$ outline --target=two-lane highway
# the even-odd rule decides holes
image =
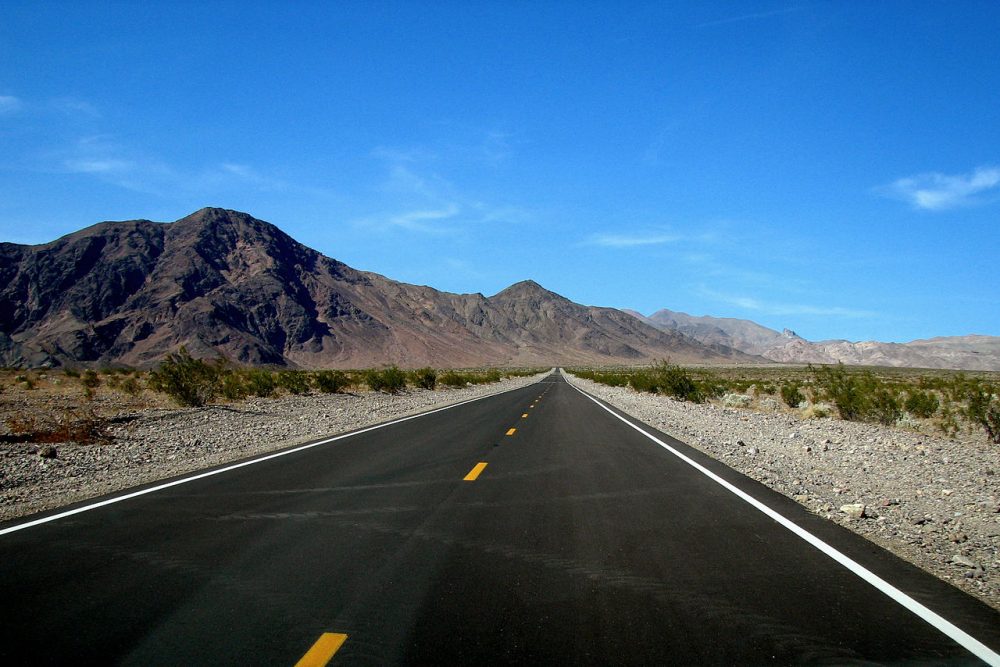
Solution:
[[[553,374],[540,383],[342,438],[18,530],[19,523],[0,527],[1,656],[8,665],[19,655],[41,664],[233,664],[294,665],[298,660],[350,664],[549,664],[970,663],[995,660],[1000,643],[1000,613],[674,440],[643,426],[659,443]],[[903,596],[875,587],[865,571]],[[938,614],[945,626],[920,613]]]

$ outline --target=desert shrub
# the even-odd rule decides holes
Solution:
[[[711,375],[706,375],[696,382],[699,394],[705,399],[712,398],[723,398],[724,401],[726,395],[746,395],[748,399],[753,400],[751,395],[728,391],[735,388],[732,384]],[[752,385],[748,385],[740,391],[749,391]]]
[[[602,372],[583,370],[574,370],[569,372],[578,377],[614,387],[627,386],[629,383],[629,375],[618,372]]]
[[[70,367],[63,368],[63,372],[67,377],[80,378],[80,371],[74,368]]]
[[[309,381],[309,377],[306,372],[297,370],[286,370],[277,372],[277,384],[282,388],[292,394],[296,395],[300,395],[308,393],[310,388]]]
[[[313,378],[316,385],[319,390],[325,393],[337,393],[349,386],[350,380],[344,372],[337,370],[325,370],[314,373]]]
[[[879,387],[873,390],[868,401],[867,410],[864,416],[867,421],[875,421],[884,425],[894,425],[902,415],[902,409],[896,392],[890,388]]]
[[[272,397],[276,392],[278,386],[273,374],[269,371],[264,369],[249,369],[244,374],[243,378],[248,394],[263,398]]]
[[[722,398],[723,406],[739,408],[747,407],[752,403],[752,398],[748,395],[736,393],[727,393]]]
[[[140,394],[142,390],[142,388],[137,378],[130,376],[121,381],[119,389],[128,395],[132,396],[136,396]]]
[[[939,410],[939,399],[935,394],[929,391],[917,390],[910,390],[904,403],[904,407],[906,411],[915,416],[921,418],[930,418]]]
[[[406,373],[395,366],[391,366],[382,370],[370,369],[364,373],[364,380],[371,391],[382,391],[390,393],[395,393],[404,389],[406,385]]]
[[[81,381],[84,387],[91,389],[95,389],[101,384],[101,380],[97,373],[93,369],[88,369],[82,374]]]
[[[982,427],[991,441],[1000,445],[1000,403],[994,395],[989,387],[978,386],[967,395],[966,415],[973,423]]]
[[[193,358],[183,346],[179,352],[170,354],[156,369],[150,373],[149,384],[150,388],[166,394],[183,406],[195,407],[204,405],[215,398],[219,391],[219,375],[220,365],[208,363],[203,360]]]
[[[681,367],[664,362],[654,369],[660,393],[685,401],[700,403],[704,400],[702,394],[695,382]]]
[[[796,408],[802,403],[806,401],[806,397],[801,391],[801,385],[795,382],[782,384],[780,391],[782,399],[788,407]]]
[[[410,380],[414,386],[429,390],[434,390],[437,382],[437,375],[436,370],[426,367],[409,372]]]
[[[452,371],[447,371],[437,378],[437,383],[451,387],[464,387],[468,383],[468,379],[465,375]]]
[[[816,380],[825,396],[835,405],[841,417],[846,420],[857,421],[863,421],[869,410],[869,398],[866,384],[861,377],[847,372],[842,363],[834,367],[822,367],[816,373]]]
[[[649,369],[637,370],[630,375],[629,384],[637,391],[655,393],[659,393],[685,401],[699,403],[703,402],[704,397],[695,380],[680,367],[664,361]]]
[[[228,400],[240,400],[249,395],[249,389],[246,384],[244,374],[227,369],[219,374],[219,389],[222,396]]]

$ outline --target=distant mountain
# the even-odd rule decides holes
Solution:
[[[942,337],[899,344],[878,342],[853,342],[842,340],[811,342],[786,329],[781,333],[748,320],[695,316],[663,309],[647,317],[634,311],[626,311],[644,322],[668,331],[677,331],[708,345],[722,345],[776,362],[801,364],[808,363],[862,365],[878,366],[1000,371],[1000,337],[973,335],[957,337]]]
[[[183,346],[196,356],[224,355],[240,363],[349,368],[394,363],[404,366],[464,367],[491,364],[542,365],[644,363],[667,357],[679,362],[752,362],[761,360],[713,343],[705,345],[677,331],[659,329],[617,310],[578,305],[527,280],[488,298],[479,294],[454,294],[399,282],[352,268],[298,243],[274,226],[237,211],[206,208],[170,224],[147,221],[103,222],[41,246],[0,243],[0,365],[32,366],[86,363],[148,365]]]

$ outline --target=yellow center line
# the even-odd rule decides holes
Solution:
[[[304,656],[296,663],[295,667],[322,667],[328,664],[334,655],[341,647],[347,638],[347,634],[333,633],[323,633]]]
[[[516,428],[510,428],[506,433],[507,436],[511,436],[515,434],[516,430]]]
[[[479,476],[488,464],[485,462],[478,462],[474,467],[464,478],[463,481],[475,481]]]

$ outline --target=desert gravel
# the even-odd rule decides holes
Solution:
[[[1000,609],[1000,461],[1000,448],[977,434],[965,434],[953,440],[900,429],[827,418],[806,420],[778,409],[772,413],[712,404],[697,405],[621,387],[611,387],[567,375],[570,382],[641,421],[692,446],[748,476],[793,499],[815,513],[841,524],[927,571]]]

